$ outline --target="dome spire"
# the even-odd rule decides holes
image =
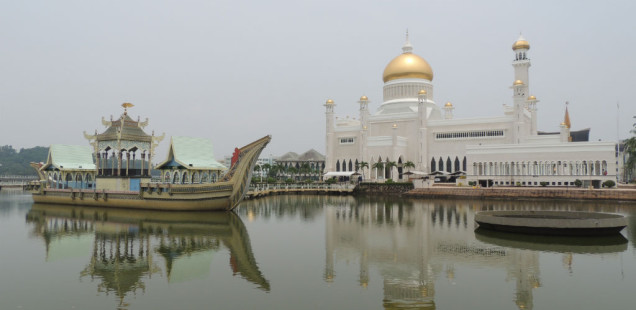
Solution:
[[[404,46],[402,47],[403,53],[412,53],[413,47],[410,42],[409,40],[409,36],[408,29],[407,27],[406,34],[406,40]]]

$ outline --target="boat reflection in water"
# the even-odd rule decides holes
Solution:
[[[33,233],[44,239],[46,247],[46,260],[51,261],[73,257],[85,257],[87,253],[91,253],[89,262],[81,272],[81,278],[99,279],[98,292],[113,293],[119,298],[120,307],[126,307],[124,300],[128,293],[136,294],[138,290],[145,291],[144,279],[149,279],[154,275],[165,275],[169,282],[181,282],[210,275],[210,264],[214,253],[225,248],[229,251],[232,272],[251,282],[264,291],[270,291],[270,283],[262,274],[258,267],[252,251],[248,233],[241,219],[232,212],[165,212],[134,210],[124,210],[66,206],[35,203],[27,215],[27,222],[34,224]],[[160,267],[156,258],[157,253],[165,262],[164,270]]]

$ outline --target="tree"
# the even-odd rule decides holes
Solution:
[[[374,163],[372,166],[373,169],[377,169],[379,171],[384,169],[384,163],[382,162],[376,162],[378,163]],[[382,176],[383,174],[383,173],[381,174]],[[380,173],[378,173],[379,174],[380,176]],[[382,178],[381,176],[380,178]]]
[[[271,165],[268,163],[264,164],[263,164],[261,168],[263,169],[265,174],[269,176],[269,172],[271,168]]]
[[[254,167],[254,171],[258,171],[260,176],[260,182],[262,182],[262,175],[261,170],[262,172],[262,167],[258,164],[257,163]]]
[[[290,175],[292,180],[295,180],[294,174],[295,175],[298,171],[299,170],[292,166],[288,168],[287,167],[287,171]]]
[[[392,174],[393,168],[397,166],[397,163],[393,161],[389,161],[386,163],[386,167],[389,171],[389,178],[392,179]]]
[[[363,179],[365,178],[364,173],[364,169],[369,167],[369,163],[367,162],[362,161],[358,163],[358,166],[361,171],[362,169],[362,175]]]
[[[407,171],[410,171],[411,168],[415,168],[415,164],[411,161],[408,161],[403,164],[404,169],[405,168],[407,168]]]
[[[625,172],[627,176],[632,175],[633,180],[633,177],[632,173],[636,167],[636,136],[634,136],[624,141],[624,150],[628,157],[627,161],[625,164]],[[633,128],[630,132],[636,135],[636,123],[634,123]],[[636,118],[636,116],[633,117]]]

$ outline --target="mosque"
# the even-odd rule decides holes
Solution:
[[[406,42],[402,48],[402,53],[389,62],[383,73],[383,102],[373,114],[369,109],[369,99],[365,96],[359,97],[359,119],[335,117],[335,104],[332,99],[326,100],[326,149],[325,176],[349,176],[358,171],[367,179],[382,181],[387,179],[402,180],[409,173],[465,176],[465,184],[472,181],[488,186],[496,185],[536,186],[540,185],[561,186],[574,185],[577,178],[587,185],[600,186],[605,180],[616,180],[616,165],[615,142],[588,142],[589,129],[577,132],[570,131],[570,121],[567,110],[559,132],[551,133],[539,131],[537,127],[537,99],[530,91],[529,68],[531,64],[529,56],[530,44],[522,35],[512,44],[514,77],[511,82],[512,102],[503,106],[503,115],[484,118],[455,118],[453,114],[455,107],[449,102],[442,105],[436,104],[434,97],[433,70],[427,61],[414,53],[407,34]]]

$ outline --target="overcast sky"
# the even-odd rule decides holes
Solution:
[[[151,118],[148,132],[211,138],[217,159],[230,154],[232,149],[268,134],[274,137],[265,154],[281,155],[287,151],[304,152],[313,148],[324,154],[325,134],[324,101],[334,99],[337,115],[357,117],[359,96],[368,95],[372,112],[382,103],[382,72],[390,60],[400,54],[407,28],[415,53],[426,59],[434,70],[435,101],[439,106],[450,100],[455,106],[455,118],[502,116],[502,105],[511,103],[513,75],[511,46],[521,32],[531,44],[530,93],[538,97],[538,129],[555,132],[563,118],[566,100],[570,102],[569,109],[573,130],[591,127],[591,139],[614,141],[629,137],[636,110],[633,92],[636,88],[636,1],[423,1],[327,1],[250,1],[226,0],[136,1],[0,0],[0,145],[12,145],[17,148],[61,144],[87,144],[81,132],[102,131],[101,117],[120,116],[123,101],[135,104],[129,115]],[[164,142],[155,161],[163,160],[168,142]]]

